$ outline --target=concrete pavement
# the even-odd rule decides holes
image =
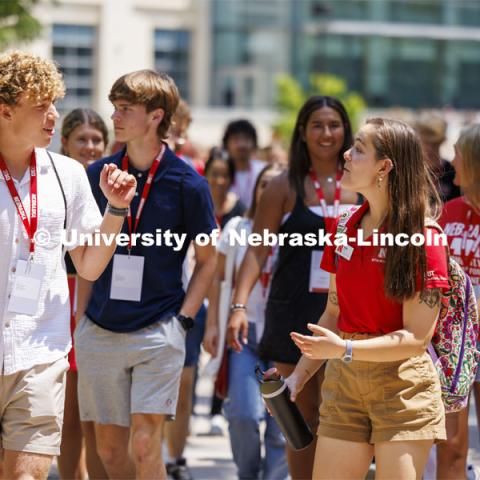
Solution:
[[[236,470],[232,459],[226,422],[224,422],[224,436],[207,436],[210,426],[209,419],[210,398],[212,390],[212,381],[208,378],[200,377],[197,386],[197,402],[195,408],[195,414],[192,418],[191,429],[192,434],[188,440],[185,455],[195,480],[212,480],[216,479],[227,480],[236,480]],[[480,451],[479,432],[477,426],[474,406],[472,402],[469,420],[470,445],[469,454],[469,462],[473,464],[480,469]],[[59,479],[55,464],[48,480],[55,480]],[[369,477],[373,479],[373,468]],[[468,479],[473,480],[474,476]]]

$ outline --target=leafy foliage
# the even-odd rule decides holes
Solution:
[[[360,115],[366,107],[366,102],[360,94],[349,90],[345,80],[334,75],[328,74],[312,74],[310,78],[310,83],[308,91],[305,91],[297,80],[289,75],[285,74],[277,77],[276,82],[276,98],[275,103],[280,116],[274,127],[275,134],[280,138],[285,145],[289,143],[293,130],[298,112],[305,101],[312,95],[327,95],[336,97],[340,99],[344,105],[350,117],[354,131],[358,128],[358,124]]]
[[[39,3],[39,0],[0,0],[0,49],[4,49],[9,45],[32,40],[41,33],[42,27],[40,23],[31,13],[32,8]]]

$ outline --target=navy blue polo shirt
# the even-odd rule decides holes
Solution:
[[[173,247],[162,245],[144,246],[140,244],[133,246],[131,254],[145,257],[141,297],[139,302],[110,299],[113,258],[109,263],[106,269],[94,284],[91,298],[86,311],[87,316],[102,328],[117,332],[130,332],[143,328],[159,320],[168,318],[180,310],[185,294],[182,284],[182,266],[189,243],[200,233],[210,234],[216,227],[213,205],[207,181],[177,156],[167,147],[153,180],[148,199],[145,204],[136,233],[151,233],[155,236],[157,229],[180,234],[185,233],[187,238],[181,251],[174,251]],[[121,168],[121,163],[125,149],[116,154],[96,162],[86,169],[93,193],[101,212],[105,211],[107,201],[99,186],[100,173],[105,163],[114,163]],[[137,194],[131,203],[132,221],[133,225],[141,196],[149,171],[140,172],[129,165],[129,172],[137,177]],[[127,247],[117,246],[115,254],[128,254]],[[128,233],[128,225],[125,220],[121,233]]]

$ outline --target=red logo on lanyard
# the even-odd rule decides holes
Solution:
[[[262,287],[262,294],[264,298],[266,297],[273,269],[273,260],[274,252],[273,247],[270,247],[267,259],[263,268],[260,275],[260,280]]]
[[[139,204],[135,218],[135,223],[132,229],[132,216],[130,206],[128,210],[127,220],[129,232],[129,239],[128,250],[130,253],[132,246],[132,239],[131,241],[132,234],[136,233],[141,215],[146,201],[148,197],[153,179],[165,152],[165,145],[162,143],[162,148],[157,156],[154,160],[149,172],[146,182],[144,186]],[[122,170],[129,172],[128,171],[128,167],[129,159],[126,153],[122,160]]]
[[[37,230],[38,221],[37,182],[35,149],[32,152],[29,169],[30,175],[30,222],[29,220],[24,207],[4,159],[0,153],[0,168],[8,188],[17,210],[18,214],[21,219],[30,241],[30,246],[29,250],[32,257],[35,249],[35,234]]]
[[[333,220],[338,217],[341,193],[341,188],[340,181],[343,173],[339,170],[337,171],[336,180],[336,185],[335,190],[333,208],[334,206],[333,216],[329,218],[327,206],[323,190],[316,174],[312,168],[309,173],[314,186],[321,206],[325,224],[325,225],[329,231],[330,227]]]

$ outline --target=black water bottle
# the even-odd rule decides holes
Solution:
[[[270,412],[277,422],[288,443],[293,450],[301,450],[309,446],[314,437],[311,432],[297,406],[290,398],[290,392],[282,377],[278,376],[265,378],[265,374],[257,365],[255,372],[260,385],[261,394]]]

